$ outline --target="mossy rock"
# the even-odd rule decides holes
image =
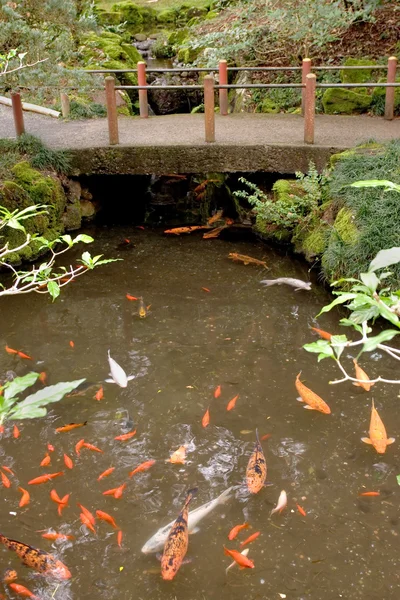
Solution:
[[[147,27],[153,24],[156,24],[157,20],[157,17],[158,11],[150,7],[141,7],[140,10],[141,15],[143,20],[143,24],[146,28]]]
[[[301,184],[298,180],[292,179],[278,179],[273,185],[272,189],[273,195],[275,200],[279,200],[288,204],[294,204],[292,199],[293,195],[302,196],[305,194],[304,190]]]
[[[366,92],[366,88],[358,88],[365,91],[360,92],[354,92],[354,91],[342,88],[330,88],[325,91],[322,98],[323,109],[326,114],[346,114],[361,113],[367,111],[372,102],[372,96],[368,95]]]
[[[271,223],[267,223],[263,218],[257,215],[256,220],[254,227],[255,231],[261,235],[263,239],[270,241],[274,241],[280,243],[289,243],[291,239],[292,234],[290,230],[279,225]]]
[[[167,40],[169,45],[173,46],[176,45],[184,45],[184,43],[188,41],[189,32],[187,28],[180,28],[175,30],[169,34]]]
[[[340,79],[342,83],[366,83],[372,80],[372,69],[352,69],[350,70],[340,70]],[[376,66],[377,63],[373,60],[361,58],[362,59],[351,58],[347,58],[345,62],[344,61],[344,66],[356,66],[360,65],[362,66],[367,65]]]
[[[329,168],[332,169],[336,166],[339,161],[344,160],[350,157],[355,156],[363,155],[370,156],[383,156],[386,152],[385,146],[377,142],[372,141],[360,145],[355,148],[331,155],[329,164]]]
[[[211,20],[219,16],[219,13],[217,11],[211,10],[205,15],[205,19],[207,20]]]
[[[160,23],[175,23],[175,20],[176,22],[178,16],[178,12],[174,9],[165,9],[158,12],[157,17],[157,22]]]
[[[348,245],[354,246],[358,242],[360,233],[355,223],[355,217],[351,210],[345,207],[343,207],[338,213],[334,223],[334,229],[336,233],[339,237],[342,242]]]
[[[140,26],[144,20],[141,8],[139,6],[128,0],[117,3],[112,6],[112,11],[116,12],[121,14],[121,22],[125,21],[129,25],[133,25]]]
[[[105,68],[115,70],[132,69],[136,69],[138,63],[142,58],[137,49],[133,46],[124,42],[124,38],[120,35],[108,32],[104,32],[100,35],[93,33],[88,34],[83,37],[84,44],[80,50],[86,62],[86,66],[91,69],[100,68]],[[125,73],[118,74],[118,78],[122,83],[130,85],[137,85],[137,77],[136,73]]]
[[[174,56],[175,52],[172,45],[169,42],[169,40],[165,34],[159,36],[152,46],[152,55],[156,58],[170,58]]]
[[[277,114],[280,112],[280,108],[278,104],[266,97],[258,108],[257,112],[273,114]]]
[[[190,47],[183,47],[179,49],[177,56],[178,61],[185,64],[189,64],[194,62],[202,50],[198,48],[195,49]]]
[[[121,12],[107,11],[99,9],[98,14],[98,21],[99,25],[107,26],[108,25],[118,25],[124,21],[123,16]]]
[[[296,252],[304,254],[306,261],[314,261],[316,257],[321,256],[326,249],[331,228],[327,223],[318,216],[305,225],[304,224],[300,224],[295,228],[292,240]]]
[[[205,18],[208,12],[209,11],[205,8],[199,7],[190,7],[186,12],[186,18],[189,22],[192,18]]]

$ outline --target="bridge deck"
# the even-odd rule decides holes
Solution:
[[[39,137],[51,148],[73,151],[73,173],[144,173],[228,171],[256,171],[260,170],[292,173],[297,169],[306,169],[311,158],[322,168],[332,153],[346,149],[368,140],[384,141],[400,137],[400,119],[385,121],[382,117],[317,115],[315,121],[315,145],[307,145],[303,143],[304,123],[301,115],[283,114],[274,115],[256,114],[235,114],[224,117],[216,115],[216,143],[206,144],[204,140],[204,116],[200,114],[159,116],[146,119],[119,117],[120,145],[108,146],[107,119],[63,121],[31,113],[24,112],[26,131]],[[0,106],[0,137],[15,137],[11,108]]]

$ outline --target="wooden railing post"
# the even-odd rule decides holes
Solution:
[[[205,123],[205,142],[215,142],[215,125],[214,94],[214,78],[211,74],[204,77],[204,101]]]
[[[316,74],[308,74],[306,77],[305,102],[304,123],[304,142],[310,144],[314,144],[314,134],[315,112],[315,102],[316,80]]]
[[[105,78],[106,97],[107,111],[108,122],[109,138],[109,144],[114,145],[119,143],[118,125],[117,112],[115,92],[115,81],[113,76],[109,76]]]
[[[148,118],[148,105],[147,90],[139,90],[139,110],[141,118]],[[138,86],[147,86],[146,77],[146,63],[142,61],[137,62],[138,82]]]
[[[67,119],[70,113],[70,103],[69,98],[67,94],[61,91],[60,95],[61,107],[62,117]]]
[[[302,62],[302,83],[305,87],[306,83],[306,78],[309,73],[310,75],[311,69],[311,59],[309,58],[304,58]],[[301,113],[303,117],[305,113],[306,93],[306,92],[305,88],[302,88],[302,94]]]
[[[392,87],[386,87],[385,109],[384,118],[387,120],[392,120],[394,116],[394,110],[395,92],[396,88]],[[397,59],[394,55],[388,58],[387,77],[387,83],[396,83],[396,77]]]
[[[11,96],[12,103],[14,124],[17,137],[21,136],[25,131],[23,114],[22,103],[21,98],[19,93],[12,93]]]
[[[219,100],[220,114],[226,116],[228,113],[228,89],[219,89]],[[227,85],[228,83],[227,60],[219,60],[219,85]]]

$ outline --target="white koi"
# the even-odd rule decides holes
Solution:
[[[287,495],[285,491],[286,490],[282,490],[279,497],[278,502],[275,508],[271,510],[270,516],[279,511],[279,513],[282,512],[287,505]]]
[[[108,350],[108,360],[109,362],[111,379],[106,379],[105,381],[110,383],[114,383],[118,385],[123,388],[127,387],[128,382],[136,377],[133,375],[127,376],[125,372],[121,366],[110,356],[110,350]]]

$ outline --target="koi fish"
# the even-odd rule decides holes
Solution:
[[[226,569],[225,572],[227,573],[229,570],[230,569],[238,563],[234,560]],[[249,552],[249,548],[245,548],[240,554],[246,557],[248,557],[247,556]]]
[[[95,518],[91,512],[82,505],[78,503],[77,504],[77,505],[81,510],[84,515],[85,515],[93,526],[95,523]]]
[[[353,385],[356,386],[361,387],[367,391],[371,390],[369,389],[375,384],[370,382],[370,380],[368,376],[365,372],[358,364],[357,360],[353,358],[353,362],[355,367],[355,371],[356,379],[363,381],[359,383],[357,382],[353,382]]]
[[[61,501],[58,506],[58,514],[61,518],[62,514],[62,511],[68,506],[68,502],[70,494],[66,494],[61,500]]]
[[[110,467],[110,468],[106,470],[102,473],[101,473],[97,479],[99,481],[104,478],[110,475],[115,469],[115,467]]]
[[[277,512],[281,513],[286,507],[287,505],[287,495],[285,491],[286,490],[282,490],[278,499],[278,503],[277,503],[276,507],[271,510],[270,516]]]
[[[141,472],[147,471],[149,469],[154,465],[156,461],[152,459],[141,464],[129,473],[129,477],[131,477],[135,474]]]
[[[19,503],[19,507],[21,507],[25,506],[30,503],[30,496],[29,492],[21,487],[18,487],[18,490],[23,493],[20,501]]]
[[[265,261],[262,261],[252,257],[236,253],[229,253],[228,257],[232,259],[234,261],[241,262],[245,265],[252,264],[259,266],[264,266],[262,267],[267,268],[267,265]]]
[[[75,451],[78,456],[80,456],[80,451],[85,443],[85,441],[84,439],[80,439],[75,446]]]
[[[113,383],[118,385],[123,388],[127,387],[129,381],[135,378],[135,375],[127,376],[125,372],[122,368],[110,355],[110,350],[108,350],[108,358],[110,370],[111,379],[106,379],[106,382]]]
[[[69,340],[69,344],[71,348],[74,348],[75,344],[74,341],[71,340],[70,342]]]
[[[12,475],[16,475],[15,474],[9,467],[2,465],[1,468],[8,473]]]
[[[49,466],[51,462],[51,458],[48,452],[47,452],[45,456],[41,462],[40,465],[42,467]]]
[[[98,448],[98,447],[86,442],[85,441],[82,445],[82,447],[89,449],[89,450],[94,451],[100,453],[104,453],[104,451]]]
[[[202,519],[212,512],[218,505],[223,505],[231,498],[233,487],[230,487],[220,494],[220,496],[209,501],[190,512],[188,516],[188,526],[189,534],[193,534],[199,531],[198,525]],[[175,521],[172,521],[158,530],[144,545],[141,550],[144,554],[154,553],[161,550],[164,546],[170,531]]]
[[[7,488],[9,488],[11,487],[11,483],[8,477],[7,477],[3,471],[0,472],[2,483],[2,485]]]
[[[258,435],[258,430],[256,430],[256,442],[254,450],[249,460],[246,471],[246,483],[249,491],[254,494],[259,492],[263,487],[266,479],[267,471],[267,465],[261,444]]]
[[[201,289],[206,292],[211,292],[211,290],[209,288],[203,287]]]
[[[28,589],[22,585],[15,583],[9,583],[9,587],[17,594],[21,596],[26,597],[37,599],[39,598]]]
[[[170,462],[174,464],[185,464],[186,452],[186,446],[182,445],[174,452],[168,460],[167,462]]]
[[[363,492],[358,495],[360,496],[364,496],[371,497],[380,496],[380,492],[372,491],[366,491],[368,492]]]
[[[306,282],[302,280],[297,279],[293,278],[282,277],[274,279],[268,280],[263,280],[259,282],[267,286],[286,284],[295,288],[295,291],[302,290],[311,290],[311,282]]]
[[[122,530],[119,530],[117,534],[117,542],[119,547],[121,548],[122,546],[122,540],[123,534]]]
[[[262,532],[258,531],[248,537],[247,539],[240,543],[241,548],[242,547],[254,541],[261,533]]]
[[[114,529],[118,529],[118,526],[117,526],[115,521],[114,518],[107,513],[100,510],[96,510],[96,514],[97,518],[103,520],[111,525]]]
[[[67,425],[60,427],[56,429],[56,432],[60,433],[61,432],[68,432],[74,429],[82,427],[86,425],[87,425],[87,421],[86,421],[82,423],[71,423]]]
[[[195,494],[197,493],[197,487],[188,491],[186,499],[182,509],[174,523],[168,536],[165,544],[161,562],[161,575],[164,580],[172,580],[177,573],[182,563],[188,548],[188,507]]]
[[[254,562],[249,559],[243,554],[238,551],[227,549],[224,545],[224,552],[227,556],[231,556],[235,562],[239,565],[240,568],[254,568]]]
[[[73,540],[75,536],[62,534],[60,533],[53,532],[49,532],[47,533],[43,533],[42,536],[45,539],[52,540],[50,541],[61,540]]]
[[[137,301],[138,299],[138,297],[133,296],[127,293],[126,296],[127,299],[131,301]]]
[[[47,447],[49,452],[53,452],[55,449],[53,445],[49,444],[47,444]]]
[[[36,478],[33,479],[28,482],[28,485],[35,485],[44,483],[64,474],[64,472],[56,472],[58,473],[49,474],[45,474]]]
[[[94,397],[97,401],[101,401],[104,396],[104,391],[102,385],[96,393]]]
[[[138,316],[141,318],[145,318],[147,316],[149,307],[146,307],[146,306],[142,297],[140,297],[139,300]]]
[[[68,579],[71,577],[71,573],[65,565],[51,554],[20,542],[8,538],[0,533],[0,542],[8,548],[16,553],[24,565],[29,567],[44,575],[52,576],[62,579]]]
[[[221,387],[222,386],[218,385],[215,390],[214,393],[214,398],[218,398],[221,394]]]
[[[204,428],[208,426],[210,422],[210,417],[209,408],[208,408],[203,416],[202,421],[202,425]]]
[[[40,382],[44,385],[45,384],[47,380],[47,376],[46,372],[41,372],[38,378]]]
[[[298,400],[305,403],[304,409],[316,410],[325,414],[330,414],[331,410],[324,400],[301,382],[299,378],[300,378],[301,370],[296,378],[295,385],[300,397]]]
[[[126,486],[126,483],[125,483],[120,486],[116,488],[111,489],[104,492],[103,491],[103,495],[110,495],[114,496],[114,498],[118,499],[121,497]]]
[[[80,519],[83,525],[84,525],[95,534],[96,534],[96,531],[93,525],[87,515],[83,513],[80,513]]]
[[[6,352],[10,354],[18,354],[18,350],[13,349],[9,347],[6,344],[5,348]]]
[[[226,410],[229,411],[235,408],[236,402],[239,397],[239,394],[237,395],[229,401],[228,406],[227,404]]]
[[[364,437],[360,439],[365,443],[373,445],[377,453],[381,454],[385,453],[387,446],[391,444],[395,441],[395,438],[387,438],[387,435],[385,427],[374,405],[374,401],[372,401],[371,417],[370,422],[369,434],[369,438]]]
[[[264,441],[270,438],[272,434],[268,433],[269,434],[265,434],[260,438],[262,442],[263,441]]]
[[[165,234],[172,234],[179,235],[183,233],[190,233],[194,231],[203,229],[207,229],[209,227],[203,226],[188,226],[184,227],[180,227],[167,230],[164,231]]]
[[[136,433],[136,428],[135,430],[128,433],[117,436],[113,439],[121,441],[125,441],[133,437]]]
[[[212,216],[207,220],[207,224],[210,225],[214,224],[217,221],[221,219],[223,214],[223,210],[219,210],[221,211],[218,211]]]
[[[69,456],[64,453],[64,462],[66,467],[70,469],[72,469],[74,465],[72,460]]]
[[[203,239],[210,239],[214,238],[219,237],[219,235],[226,227],[226,225],[225,225],[218,227],[214,228],[209,232],[208,232],[203,235]]]
[[[332,334],[323,330],[313,327],[310,328],[317,333],[322,339],[330,340],[332,338]]]
[[[13,437],[16,439],[20,437],[20,432],[19,428],[15,425],[14,424],[13,431]]]
[[[18,576],[17,572],[13,569],[6,569],[6,570],[3,575],[3,579],[2,581],[7,584],[8,584],[14,581],[18,578]]]
[[[17,353],[19,357],[25,359],[32,360],[32,357],[20,351],[17,352]]]
[[[231,540],[235,539],[240,531],[244,529],[249,527],[249,525],[246,521],[246,523],[239,525],[237,525],[231,529],[228,535],[228,539]]]
[[[301,505],[296,504],[297,509],[300,514],[305,517],[306,516],[306,512],[303,507],[299,506]]]

